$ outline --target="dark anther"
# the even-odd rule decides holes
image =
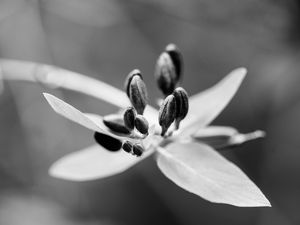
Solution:
[[[123,116],[119,114],[111,114],[104,117],[103,118],[103,123],[109,128],[113,131],[119,133],[125,134],[129,134],[130,132],[127,127],[126,127],[124,123]]]
[[[187,92],[181,87],[177,87],[173,93],[174,97],[175,95],[176,105],[176,114],[175,123],[176,129],[178,129],[181,121],[185,118],[188,112],[189,107],[188,96]]]
[[[122,145],[122,148],[124,151],[129,153],[133,151],[133,144],[129,141],[124,141]]]
[[[129,73],[125,80],[124,88],[128,97],[130,98],[129,93],[129,88],[132,78],[136,75],[140,76],[141,79],[143,79],[143,78],[140,71],[141,70],[135,69]]]
[[[133,107],[128,107],[125,111],[123,117],[125,126],[130,130],[133,130],[135,125],[134,126],[136,115],[136,111]]]
[[[177,46],[174,44],[170,44],[168,45],[167,45],[166,49],[165,49],[167,53],[169,53],[170,56],[175,67],[176,73],[176,82],[178,82],[182,76],[183,68],[183,58],[181,53]]]
[[[131,103],[136,110],[138,114],[143,114],[143,113],[148,101],[148,96],[146,86],[143,80],[142,80],[140,76],[136,75],[134,75],[131,80],[129,86],[129,98],[131,102]]]
[[[135,119],[135,126],[138,131],[143,134],[147,134],[148,133],[149,125],[149,124],[145,117],[141,115],[137,115]]]
[[[164,136],[166,133],[168,129],[175,119],[176,109],[176,101],[174,95],[170,95],[168,96],[167,96],[160,108],[159,113],[159,123],[162,128],[162,131],[161,136]]]
[[[141,156],[143,154],[144,150],[144,148],[139,144],[134,144],[133,147],[133,154],[137,156]]]
[[[175,72],[175,67],[170,56],[167,52],[163,52],[159,57],[157,61],[155,71],[155,75],[154,73],[159,88],[163,93],[164,95],[168,95],[172,93],[173,92],[176,85],[177,79],[176,70]]]
[[[115,138],[105,134],[97,132],[95,132],[94,135],[94,137],[97,143],[102,146],[106,149],[110,151],[116,151],[120,150],[122,146],[122,142],[119,140]]]

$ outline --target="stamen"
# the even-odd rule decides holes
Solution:
[[[143,114],[143,113],[148,101],[148,95],[145,83],[144,82],[141,77],[142,76],[137,75],[133,75],[128,84],[129,84],[129,93],[128,93],[131,103],[136,110],[138,114]]]
[[[122,145],[122,149],[126,152],[129,153],[131,153],[133,149],[133,144],[129,141],[124,141]]]
[[[97,132],[94,133],[94,138],[98,144],[102,146],[106,149],[110,151],[118,151],[120,150],[122,146],[122,142],[119,140],[115,138],[105,134]]]
[[[164,101],[160,108],[159,113],[159,123],[162,128],[162,131],[161,136],[164,136],[166,133],[168,129],[175,119],[176,111],[176,101],[174,95],[169,95]]]
[[[175,125],[176,129],[179,129],[180,123],[186,116],[188,112],[189,107],[188,96],[187,92],[181,87],[177,87],[179,88],[176,88],[173,94],[175,96],[176,104],[176,118]]]
[[[166,51],[170,56],[175,67],[176,75],[176,82],[177,82],[181,79],[183,70],[183,58],[181,53],[177,46],[174,44],[170,44],[166,46]]]
[[[136,69],[135,69],[129,73],[125,80],[124,87],[125,90],[128,97],[129,98],[130,98],[129,93],[129,88],[132,78],[136,75],[140,76],[141,79],[143,79],[142,75],[141,74],[140,70]]]
[[[149,124],[145,117],[141,115],[137,115],[135,119],[135,126],[138,131],[143,134],[148,134]]]
[[[111,115],[104,116],[103,119],[103,123],[109,128],[113,131],[119,133],[126,134],[130,134],[130,130],[126,127],[124,123],[123,116],[119,114],[109,114]]]
[[[133,130],[135,125],[136,111],[133,107],[128,107],[124,113],[124,118],[123,116],[125,126],[130,130]]]
[[[157,81],[158,86],[165,96],[169,95],[173,92],[176,85],[177,76],[176,74],[175,67],[169,54],[165,52],[163,52],[159,57],[157,61],[154,75]]]
[[[143,145],[138,144],[134,144],[133,147],[133,154],[139,157],[140,156],[143,154],[144,150],[145,149],[141,146]]]

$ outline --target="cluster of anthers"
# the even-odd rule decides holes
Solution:
[[[117,151],[122,148],[123,150],[136,156],[141,156],[145,150],[141,142],[145,138],[149,135],[149,123],[143,114],[148,102],[148,98],[147,89],[141,73],[138,69],[134,69],[126,78],[124,87],[127,95],[132,105],[125,109],[123,113],[111,114],[103,117],[103,122],[111,131],[117,135],[130,137],[130,140],[121,141],[102,133],[96,132],[94,136],[96,141],[105,148],[111,151]],[[178,84],[182,75],[183,63],[182,56],[178,48],[173,44],[169,44],[164,51],[159,57],[156,64],[155,72],[155,76],[159,88],[162,92],[165,98],[164,100],[160,101],[160,106],[158,120],[161,130],[160,136],[164,137],[168,137],[172,135],[173,131],[179,129],[180,123],[187,115],[189,106],[187,92],[181,87],[177,87]],[[174,129],[170,131],[168,130],[174,122]]]

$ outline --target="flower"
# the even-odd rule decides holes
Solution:
[[[241,170],[218,153],[213,147],[220,149],[225,147],[237,145],[249,140],[265,136],[263,131],[257,131],[247,134],[241,134],[235,129],[230,127],[208,126],[224,108],[235,94],[246,74],[246,69],[240,68],[233,71],[217,84],[209,89],[193,96],[188,99],[189,107],[188,113],[180,118],[180,127],[176,125],[169,127],[174,120],[174,109],[173,100],[175,95],[169,95],[161,106],[160,123],[162,127],[158,125],[158,110],[147,105],[143,116],[148,120],[151,128],[147,135],[138,135],[134,129],[128,134],[118,133],[105,125],[100,115],[82,113],[74,107],[50,94],[44,93],[45,98],[54,110],[59,114],[97,133],[104,135],[100,142],[107,136],[116,140],[123,144],[124,151],[109,151],[102,146],[97,144],[66,156],[54,163],[50,169],[50,174],[55,177],[76,181],[84,181],[102,178],[123,172],[152,154],[156,154],[157,163],[162,173],[176,184],[184,189],[212,202],[229,204],[237,206],[270,206],[269,202],[256,186]],[[129,78],[142,82],[141,75]],[[134,90],[143,93],[135,81]],[[123,96],[123,92],[114,90],[114,95]],[[167,91],[161,90],[165,94],[170,94],[173,90],[168,89]],[[174,80],[169,79],[175,90]],[[142,114],[145,107],[145,103],[139,113]],[[139,96],[135,94],[134,99],[139,101]],[[128,152],[132,153],[140,157],[131,156]],[[165,120],[168,127],[162,126]],[[173,107],[168,111],[168,106]],[[171,60],[167,60],[168,66]],[[125,91],[129,92],[127,86]],[[144,88],[144,83],[140,86]],[[122,144],[118,145],[121,149]]]
[[[174,89],[170,89],[170,85],[159,85],[160,88],[168,87],[167,91],[161,90],[168,100],[176,96],[180,96],[179,104],[182,108],[174,114],[176,118],[171,119],[172,124],[169,128],[169,120],[162,119],[161,123],[168,126],[162,134],[162,128],[159,124],[159,113],[155,108],[146,104],[146,94],[141,79],[136,77],[133,84],[134,91],[126,91],[130,97],[133,93],[141,93],[145,100],[139,103],[139,97],[134,94],[134,103],[139,109],[138,114],[133,112],[133,118],[140,117],[137,123],[133,123],[131,115],[126,123],[131,127],[125,132],[107,126],[107,122],[116,121],[113,117],[124,118],[118,114],[112,116],[107,120],[99,115],[84,113],[59,98],[44,92],[44,96],[52,108],[59,114],[95,132],[95,138],[98,143],[81,150],[65,156],[52,165],[49,172],[52,176],[63,179],[77,181],[87,181],[111,176],[123,172],[151,155],[155,154],[158,166],[162,173],[180,187],[211,202],[229,204],[244,207],[271,206],[269,202],[259,189],[237,166],[230,162],[214,149],[220,149],[241,144],[247,141],[265,136],[263,131],[257,131],[247,134],[242,134],[232,127],[214,126],[208,126],[228,104],[238,89],[246,74],[246,69],[242,68],[235,69],[216,85],[202,92],[188,98],[188,104],[186,104],[185,92],[181,87],[175,88],[182,74],[182,67],[179,63],[182,58],[178,53],[171,53],[177,55],[174,72],[181,72],[171,76],[162,73],[165,79],[159,79],[159,82],[171,82]],[[100,81],[79,74],[45,65],[39,66],[21,62],[1,61],[4,79],[17,80],[27,80],[41,83],[53,87],[62,87],[94,96],[116,105],[122,109],[130,107],[132,100],[127,98],[126,93]],[[18,63],[24,67],[19,73],[9,74],[9,66],[17,64],[14,68],[18,68]],[[29,75],[32,68],[36,68],[32,76],[21,76],[25,73]],[[165,52],[178,51],[178,48],[167,48]],[[168,66],[172,66],[172,57],[170,53],[171,61],[167,60]],[[166,114],[168,119],[168,110],[161,108]],[[167,103],[160,107],[167,107],[171,104]],[[179,90],[179,94],[174,94],[175,90]],[[143,133],[138,132],[137,125]],[[123,150],[119,150],[122,146]]]

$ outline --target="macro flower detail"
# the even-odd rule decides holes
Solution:
[[[121,141],[120,140],[105,134],[97,132],[95,132],[94,135],[94,137],[97,143],[104,147],[106,149],[110,151],[116,151],[120,150],[121,147],[123,147],[123,145]]]
[[[172,60],[173,63],[175,68],[176,76],[176,82],[178,82],[182,76],[183,66],[183,58],[181,53],[177,46],[174,44],[170,44],[166,46],[165,50],[169,55]]]
[[[103,118],[103,123],[109,128],[113,131],[119,133],[125,134],[129,134],[130,132],[130,131],[125,124],[125,121],[123,120],[123,116],[118,114],[111,114],[104,117]]]
[[[103,117],[99,115],[84,113],[67,103],[50,94],[44,93],[46,99],[55,112],[93,131],[97,143],[91,146],[63,157],[53,164],[50,169],[50,174],[58,178],[75,181],[86,181],[108,177],[123,172],[155,153],[158,166],[162,173],[180,187],[211,202],[227,204],[244,207],[271,206],[268,200],[255,184],[236,166],[216,151],[239,145],[248,141],[263,137],[266,134],[262,131],[256,131],[246,134],[239,133],[235,128],[220,126],[209,126],[230,101],[237,91],[246,74],[246,69],[240,68],[234,70],[218,83],[212,87],[189,98],[184,88],[177,87],[179,78],[183,75],[181,54],[175,44],[166,48],[164,53],[169,54],[172,64],[176,76],[170,76],[164,80],[174,82],[173,88],[161,90],[163,86],[158,85],[165,97],[160,107],[159,111],[148,104],[148,95],[146,91],[146,86],[138,70],[135,70],[128,75],[125,82],[125,93],[112,87],[115,99],[121,99],[125,101],[111,102],[123,109],[122,113],[108,115]],[[105,99],[109,94],[105,92],[102,97],[99,91],[100,98]],[[154,75],[157,79],[157,65]],[[176,52],[172,57],[169,52]],[[124,95],[128,97],[129,101],[125,100]],[[106,90],[110,89],[105,83]]]
[[[174,95],[170,95],[166,97],[161,106],[159,112],[159,125],[160,125],[162,129],[161,136],[165,136],[166,133],[169,128],[175,119],[176,113],[176,100]]]
[[[175,96],[176,104],[176,108],[175,123],[176,129],[179,129],[180,122],[185,118],[188,112],[189,107],[188,96],[187,92],[183,89],[183,88],[179,87],[174,90],[173,95]]]
[[[159,57],[156,64],[155,72],[154,74],[159,88],[163,93],[166,96],[172,93],[174,90],[178,82],[182,76],[183,65],[183,61],[182,56],[179,50],[176,45],[172,44],[169,44],[165,49],[165,50]]]
[[[143,134],[147,134],[148,133],[149,125],[148,121],[141,115],[137,115],[135,119],[135,126],[138,131]]]
[[[143,114],[143,113],[148,101],[148,96],[146,87],[141,75],[140,71],[136,69],[131,72],[128,76],[125,82],[125,88],[127,95],[129,98],[133,106],[139,114]]]
[[[124,123],[125,125],[128,129],[133,130],[135,126],[136,112],[134,108],[132,107],[128,107],[124,113],[124,119],[123,117]]]

